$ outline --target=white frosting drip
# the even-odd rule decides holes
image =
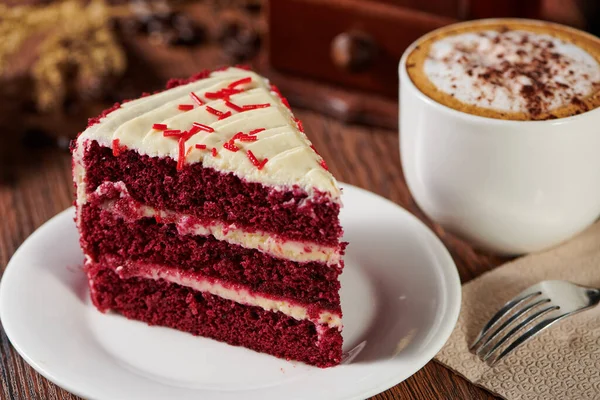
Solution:
[[[141,271],[132,274],[126,273],[127,278],[133,276],[155,280],[162,279],[168,282],[191,288],[197,291],[214,295],[241,304],[252,306],[256,306],[268,311],[277,311],[289,316],[297,320],[309,320],[315,324],[326,325],[330,327],[335,327],[341,330],[342,324],[340,315],[327,311],[321,311],[317,319],[310,318],[307,307],[302,305],[291,303],[285,300],[271,298],[252,293],[246,289],[238,287],[232,287],[216,281],[212,281],[198,277],[191,277],[181,274],[179,270],[172,268],[167,268],[163,267],[157,268],[148,267]],[[117,267],[115,271],[121,277],[125,267]]]
[[[115,138],[123,146],[145,155],[179,159],[178,139],[164,136],[162,132],[152,129],[153,124],[166,124],[169,129],[189,130],[194,122],[210,126],[216,131],[211,133],[201,131],[185,142],[186,163],[202,162],[203,166],[226,172],[230,172],[247,181],[285,188],[297,185],[311,195],[315,189],[330,195],[333,201],[339,201],[340,193],[336,180],[321,164],[322,159],[311,147],[310,141],[298,128],[291,113],[276,94],[272,92],[267,80],[252,72],[236,68],[214,72],[207,78],[126,103],[81,134],[77,141],[76,166],[82,155],[86,141],[95,140],[102,146],[111,147]],[[238,112],[226,106],[224,100],[210,100],[204,95],[208,92],[215,92],[226,87],[233,82],[251,76],[252,82],[237,86],[245,91],[231,96],[231,102],[239,106],[261,104],[271,104],[266,108],[260,108],[242,112]],[[251,142],[234,142],[240,150],[235,153],[222,147],[238,132],[246,133],[257,128],[266,128],[256,135],[258,140]],[[194,104],[189,93],[193,92],[207,104],[202,106],[194,105],[194,110],[182,111],[177,108],[181,104]],[[248,158],[248,149],[260,160],[269,159],[262,169],[258,169]],[[232,111],[232,116],[221,120],[207,110],[207,106],[223,112]],[[205,144],[208,150],[196,149],[195,144]],[[216,148],[218,152],[216,158],[211,155],[211,148]],[[85,192],[82,185],[78,185],[78,193]]]
[[[550,94],[544,97],[544,104],[547,112],[569,104],[574,97],[583,98],[595,92],[594,83],[600,83],[600,66],[594,58],[582,48],[549,35],[515,30],[502,33],[490,30],[476,33],[464,33],[444,38],[434,43],[424,64],[424,72],[431,82],[440,90],[455,97],[459,101],[474,106],[508,112],[527,112],[527,102],[521,91],[524,85],[529,85],[533,82],[528,76],[501,76],[501,85],[494,84],[478,76],[490,68],[501,70],[509,63],[514,64],[519,63],[530,64],[541,55],[543,49],[550,53],[559,54],[560,58],[549,58],[545,66],[549,68],[549,73],[541,75],[542,83],[554,82],[562,85],[553,87]],[[522,40],[526,35],[527,41]]]

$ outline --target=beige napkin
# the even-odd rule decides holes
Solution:
[[[499,267],[464,285],[461,313],[456,327],[445,347],[436,355],[436,360],[463,376],[473,383],[509,400],[542,399],[600,399],[600,306],[563,320],[550,327],[518,348],[492,369],[468,351],[468,347],[488,319],[507,301],[527,287],[540,281],[550,279],[566,280],[593,287],[600,287],[600,221],[580,235],[563,245],[543,253],[529,255]]]

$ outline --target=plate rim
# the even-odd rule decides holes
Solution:
[[[449,251],[440,238],[422,221],[404,207],[385,197],[365,189],[347,183],[339,182],[342,189],[342,202],[344,188],[349,188],[370,196],[376,197],[398,208],[411,222],[416,224],[436,247],[444,259],[444,267],[439,270],[443,272],[444,278],[444,282],[449,283],[448,288],[455,292],[453,297],[449,292],[447,297],[455,301],[445,302],[443,315],[438,327],[436,335],[438,346],[428,346],[424,352],[426,355],[423,360],[414,371],[403,378],[399,380],[391,379],[384,384],[379,385],[379,388],[364,392],[350,399],[355,400],[363,399],[377,395],[403,382],[419,371],[434,358],[447,342],[455,327],[458,321],[462,302],[462,287],[459,273],[455,263]]]
[[[422,221],[402,206],[374,192],[349,184],[339,182],[342,189],[342,202],[345,190],[359,192],[364,195],[383,201],[395,207],[420,230],[427,237],[427,241],[436,247],[436,254],[444,259],[438,260],[436,269],[442,273],[442,278],[447,290],[446,297],[442,298],[443,306],[440,312],[441,318],[437,325],[427,333],[435,332],[435,345],[428,345],[422,352],[421,362],[413,364],[412,372],[404,376],[380,382],[370,389],[364,390],[353,395],[350,399],[364,399],[378,394],[393,387],[409,378],[431,361],[447,342],[457,323],[461,308],[462,296],[460,277],[455,263],[450,253],[439,237]],[[56,385],[79,397],[93,399],[94,396],[80,391],[66,381],[56,378],[52,373],[32,359],[14,338],[11,332],[11,323],[6,324],[4,315],[8,312],[3,300],[7,278],[16,272],[16,268],[11,268],[13,261],[26,247],[27,243],[33,240],[42,233],[43,228],[64,218],[66,213],[74,217],[75,213],[74,206],[70,206],[52,217],[35,229],[19,246],[10,259],[0,280],[0,321],[11,345],[22,358],[38,373]]]
[[[10,268],[13,260],[25,247],[28,242],[34,240],[35,237],[39,235],[43,228],[57,220],[64,218],[63,214],[70,214],[75,216],[75,208],[73,205],[58,213],[46,221],[34,230],[19,246],[9,260],[7,264],[0,280],[0,322],[8,339],[10,344],[25,361],[30,366],[38,373],[51,382],[61,388],[79,397],[93,399],[93,397],[86,395],[78,390],[74,390],[73,386],[58,379],[46,369],[41,366],[35,361],[24,351],[20,345],[16,343],[11,336],[10,329],[10,323],[7,325],[4,318],[5,310],[8,306],[4,306],[5,302],[3,301],[5,290],[3,290],[8,274],[12,274],[16,268]]]

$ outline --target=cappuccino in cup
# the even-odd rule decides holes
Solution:
[[[523,20],[483,20],[454,25],[437,31],[421,40],[406,59],[406,66],[409,77],[417,88],[436,102],[466,113],[493,118],[511,120],[543,120],[568,117],[600,107],[600,40],[590,35],[561,25]]]
[[[572,28],[548,22],[518,19],[489,19],[452,24],[427,34],[406,49],[399,66],[400,150],[404,176],[415,201],[432,220],[478,247],[499,253],[514,255],[542,250],[556,245],[581,232],[600,217],[600,39]]]

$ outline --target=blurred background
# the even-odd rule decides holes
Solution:
[[[161,89],[168,78],[189,76],[202,69],[234,64],[246,64],[268,77],[282,89],[294,107],[307,108],[345,121],[388,128],[395,134],[397,114],[397,62],[408,44],[426,32],[454,21],[493,17],[525,17],[561,22],[596,34],[600,34],[600,2],[596,0],[264,0],[129,0],[2,0],[0,4],[0,186],[13,184],[21,168],[41,168],[44,154],[67,159],[69,143],[86,125],[87,120],[117,102]]]

